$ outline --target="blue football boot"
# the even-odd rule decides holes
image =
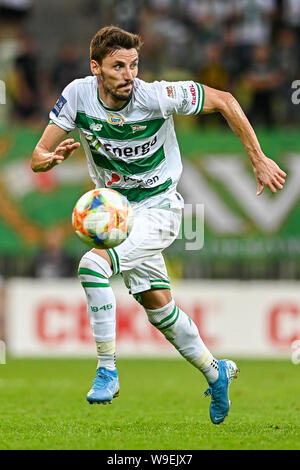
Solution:
[[[99,367],[97,370],[97,374],[94,380],[93,385],[91,389],[87,394],[87,401],[91,404],[95,403],[102,404],[112,403],[112,399],[118,396],[120,387],[119,382],[117,370],[110,370],[104,367]]]
[[[233,361],[229,360],[218,360],[219,373],[219,377],[215,383],[209,385],[208,389],[204,393],[205,396],[211,395],[210,414],[211,421],[215,424],[219,424],[224,421],[224,420],[228,414],[231,402],[230,403],[228,392],[229,386],[233,379],[237,377],[239,370],[237,366]]]

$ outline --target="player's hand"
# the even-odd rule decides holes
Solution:
[[[257,195],[259,196],[263,191],[265,185],[270,189],[272,193],[276,193],[278,189],[279,190],[283,189],[285,183],[286,173],[271,159],[265,156],[252,165],[254,172],[258,185]]]
[[[73,154],[76,149],[80,147],[80,143],[78,142],[74,142],[74,139],[67,139],[63,141],[56,147],[56,148],[52,155],[52,166],[59,164]]]

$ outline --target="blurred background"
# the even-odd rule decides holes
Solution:
[[[300,0],[64,0],[0,0],[0,75],[2,95],[0,101],[0,269],[1,278],[0,338],[5,339],[13,355],[54,354],[90,353],[91,341],[83,294],[76,278],[77,264],[86,248],[72,233],[71,212],[79,196],[93,187],[87,172],[84,154],[80,150],[64,164],[47,173],[33,173],[28,166],[31,154],[48,120],[48,114],[65,86],[74,79],[89,75],[89,43],[95,32],[103,26],[113,24],[141,35],[144,43],[141,53],[140,78],[149,81],[163,79],[172,81],[191,79],[218,89],[229,91],[237,98],[255,129],[264,152],[276,161],[288,175],[285,190],[272,196],[268,190],[257,199],[255,181],[249,160],[241,144],[221,116],[175,117],[178,140],[182,151],[184,170],[179,189],[188,204],[184,214],[183,235],[165,253],[170,276],[180,303],[190,302],[186,308],[197,322],[209,346],[223,353],[270,355],[289,354],[296,338],[300,338],[300,301],[299,296],[300,262],[300,184],[300,90]],[[116,290],[122,301],[118,316],[119,349],[129,354],[169,352],[150,326],[133,327],[135,315],[143,315],[116,279]],[[199,207],[204,208],[204,243],[201,249],[203,212]],[[227,323],[236,325],[231,333],[226,330]]]

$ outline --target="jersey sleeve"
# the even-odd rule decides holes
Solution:
[[[159,106],[163,116],[167,117],[173,114],[189,115],[194,114],[200,114],[203,108],[204,100],[204,90],[202,84],[192,81],[182,81],[172,82],[160,81],[158,82],[154,82],[156,94]]]
[[[53,108],[49,114],[50,122],[55,124],[64,130],[68,132],[72,130],[76,127],[75,121],[77,113],[77,94],[76,81],[73,81],[64,89],[61,95],[56,102]]]

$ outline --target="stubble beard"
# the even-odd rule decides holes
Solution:
[[[133,87],[132,86],[131,92],[127,95],[123,95],[119,94],[115,91],[114,91],[106,85],[105,78],[102,72],[100,76],[101,83],[106,93],[110,95],[116,100],[119,101],[129,102],[132,96],[133,91]]]

